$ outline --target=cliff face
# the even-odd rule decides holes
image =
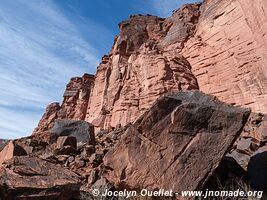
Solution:
[[[267,57],[267,15],[267,2],[260,0],[251,1],[249,0],[211,0],[205,2],[201,8],[201,14],[195,35],[186,43],[182,53],[188,60],[192,66],[192,70],[198,81],[200,89],[204,92],[218,96],[222,100],[228,103],[249,107],[255,112],[267,113],[267,69],[266,65]]]
[[[48,129],[55,119],[79,119],[88,121],[96,127],[106,129],[132,122],[146,110],[158,97],[169,91],[174,91],[198,89],[206,93],[215,95],[222,101],[235,105],[249,107],[255,112],[267,113],[267,69],[265,64],[267,60],[266,45],[267,37],[266,2],[258,0],[252,2],[248,0],[207,0],[202,4],[198,3],[186,5],[173,12],[172,16],[165,19],[154,16],[135,15],[119,24],[120,35],[115,38],[113,46],[109,54],[104,56],[97,70],[95,77],[88,75],[82,78],[75,78],[68,84],[62,105],[56,104],[50,105],[39,125],[39,130]]]
[[[180,54],[173,55],[163,51],[160,42],[165,40],[170,24],[163,19],[152,16],[132,16],[129,20],[120,23],[120,27],[121,33],[119,37],[115,39],[114,45],[109,55],[104,57],[100,65],[97,70],[95,84],[87,112],[86,120],[93,123],[96,127],[101,127],[106,129],[112,126],[114,127],[119,124],[124,125],[135,120],[137,116],[141,115],[160,95],[172,90],[179,90],[198,89],[197,81],[191,71],[191,67],[187,60]]]

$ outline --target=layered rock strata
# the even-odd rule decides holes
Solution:
[[[203,92],[215,95],[225,102],[240,106],[251,107],[253,112],[258,112],[267,113],[267,69],[266,65],[267,61],[267,2],[260,0],[250,1],[252,0],[206,0],[201,7],[201,13],[194,37],[191,37],[185,45],[182,53],[191,64],[192,70],[198,81],[200,89]]]
[[[92,76],[89,86],[85,86],[82,90],[87,92],[81,94],[81,101],[77,102],[78,97],[72,82],[68,85],[62,106],[51,104],[46,113],[53,113],[51,117],[45,115],[38,126],[46,127],[53,119],[56,113],[58,118],[84,119],[100,128],[108,129],[119,124],[125,125],[141,115],[160,96],[168,91],[177,90],[199,89],[206,93],[215,95],[223,101],[235,105],[249,107],[255,112],[265,113],[267,109],[266,102],[266,79],[267,75],[265,63],[267,59],[265,54],[266,42],[266,24],[265,15],[266,3],[258,0],[253,3],[249,0],[215,1],[204,1],[203,5],[199,3],[186,5],[175,11],[171,17],[165,19],[154,16],[135,15],[119,24],[120,34],[115,38],[113,46],[109,54],[104,56],[97,70],[94,83]]]
[[[146,16],[139,15],[135,16],[131,16],[129,20],[124,21],[119,24],[120,30],[120,35],[116,38],[112,49],[109,55],[103,57],[102,62],[97,69],[94,88],[92,94],[87,113],[86,120],[93,123],[95,126],[107,129],[115,126],[119,124],[124,125],[133,121],[152,105],[159,96],[169,91],[176,91],[192,89],[198,89],[197,81],[191,71],[191,67],[189,63],[182,55],[178,54],[173,55],[163,51],[160,43],[166,43],[165,38],[171,25],[177,23],[174,21],[165,21],[164,19],[153,16]],[[185,40],[188,36],[187,30],[194,29],[191,27],[184,27],[179,38],[171,38],[180,43]],[[181,24],[176,27],[182,27]]]

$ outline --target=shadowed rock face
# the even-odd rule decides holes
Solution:
[[[94,128],[92,125],[84,121],[70,120],[56,120],[56,121],[52,129],[50,130],[52,139],[53,138],[56,138],[60,136],[72,136],[76,138],[78,143],[93,144],[95,143]]]
[[[9,140],[0,139],[0,151],[5,147],[8,141]]]
[[[138,189],[147,188],[154,189],[158,188],[173,189],[174,191],[191,190],[197,190],[201,189],[206,180],[213,172],[219,164],[222,158],[227,151],[241,132],[245,124],[250,112],[246,109],[236,108],[221,102],[214,97],[195,91],[190,92],[183,92],[166,95],[159,100],[132,125],[126,131],[120,142],[104,157],[104,163],[110,170],[106,177],[119,187],[123,187]]]

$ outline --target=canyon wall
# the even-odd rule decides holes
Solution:
[[[201,7],[201,14],[194,37],[191,37],[185,45],[182,53],[191,64],[193,72],[197,79],[199,84],[200,90],[206,93],[215,95],[225,102],[235,105],[249,107],[255,112],[267,113],[267,19],[267,1],[261,0],[208,0]]]
[[[198,89],[208,94],[213,94],[223,101],[230,104],[252,108],[253,112],[267,113],[267,55],[266,40],[267,25],[266,14],[267,2],[260,0],[251,1],[247,0],[207,0],[202,3],[188,4],[173,12],[172,16],[166,19],[149,15],[134,15],[119,24],[120,34],[115,37],[113,46],[108,55],[103,56],[101,63],[97,68],[96,76],[88,75],[81,78],[73,78],[67,87],[62,105],[56,103],[50,104],[36,131],[48,129],[55,119],[62,118],[86,120],[101,129],[107,129],[132,122],[153,104],[158,97],[169,91],[176,91]]]
[[[119,24],[120,30],[120,35],[116,38],[112,49],[109,55],[103,57],[102,62],[98,68],[96,73],[95,84],[90,100],[87,112],[86,121],[93,123],[96,127],[100,127],[106,129],[113,127],[119,124],[123,125],[132,122],[155,102],[155,100],[163,94],[169,91],[178,91],[183,90],[198,89],[197,81],[191,71],[191,67],[188,61],[180,54],[173,54],[163,51],[162,47],[164,44],[170,28],[174,23],[155,16],[147,16],[138,15],[131,16],[129,20],[124,21]],[[181,44],[188,35],[188,30],[193,29],[194,23],[189,27],[185,26],[178,38],[173,38],[177,44]],[[180,27],[186,23],[183,21]],[[183,13],[183,10],[178,11]]]

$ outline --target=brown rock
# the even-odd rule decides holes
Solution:
[[[242,139],[238,140],[237,145],[237,151],[238,151],[245,154],[251,155],[252,153],[251,147],[252,145],[252,139],[250,138],[244,139],[246,138],[240,138]]]
[[[68,155],[59,155],[57,156],[56,157],[58,162],[63,163],[65,163],[69,157]]]
[[[3,148],[7,145],[8,141],[9,140],[0,139],[0,150],[1,152]]]
[[[85,162],[81,157],[77,156],[76,158],[75,156],[75,162],[74,160],[75,164],[74,162],[75,168],[77,168],[77,169],[85,166]]]
[[[70,136],[60,136],[59,138],[58,136],[57,143],[57,148],[60,148],[64,146],[68,146],[68,145],[75,149],[77,148],[77,141],[76,137]]]
[[[96,143],[95,142],[94,127],[90,124],[84,121],[77,120],[73,120],[61,119],[60,120],[56,120],[54,125],[52,129],[50,130],[51,134],[51,139],[52,141],[57,138],[61,136],[68,136],[75,137],[77,141],[77,143],[92,144]]]
[[[93,163],[93,167],[97,167],[101,164],[102,164],[103,159],[104,155],[105,154],[95,153],[91,155],[89,159],[89,161],[92,165]]]
[[[248,163],[250,159],[250,155],[239,152],[235,150],[236,151],[233,151],[229,154],[227,156],[231,157],[235,160],[236,160],[239,165],[245,170],[247,170]]]
[[[159,188],[172,189],[177,192],[183,190],[199,190],[219,164],[222,158],[241,132],[244,125],[249,115],[249,111],[244,109],[232,107],[219,101],[214,97],[195,91],[183,92],[167,95],[160,99],[131,126],[126,131],[123,136],[122,141],[117,144],[114,149],[108,152],[104,158],[104,165],[111,169],[107,174],[107,178],[117,186],[137,189],[144,188],[154,189]]]
[[[91,185],[95,183],[97,181],[98,177],[98,173],[97,169],[92,169],[88,178],[88,184]]]
[[[17,199],[37,200],[48,199],[52,199],[67,200],[73,198],[77,199],[79,196],[79,189],[80,185],[79,180],[76,174],[68,170],[62,168],[50,163],[36,158],[31,158],[23,156],[19,157],[15,157],[8,161],[4,166],[0,168],[0,199],[10,200]]]
[[[16,144],[12,141],[10,141],[4,148],[0,153],[0,166],[6,161],[14,157],[15,156],[22,156],[27,155],[27,152],[20,146]]]
[[[83,149],[81,153],[81,155],[84,159],[90,157],[95,151],[95,147],[92,145],[86,145]]]
[[[68,146],[64,146],[60,148],[55,150],[54,154],[57,155],[68,155],[77,154],[76,148],[75,150],[72,146],[66,145]]]

